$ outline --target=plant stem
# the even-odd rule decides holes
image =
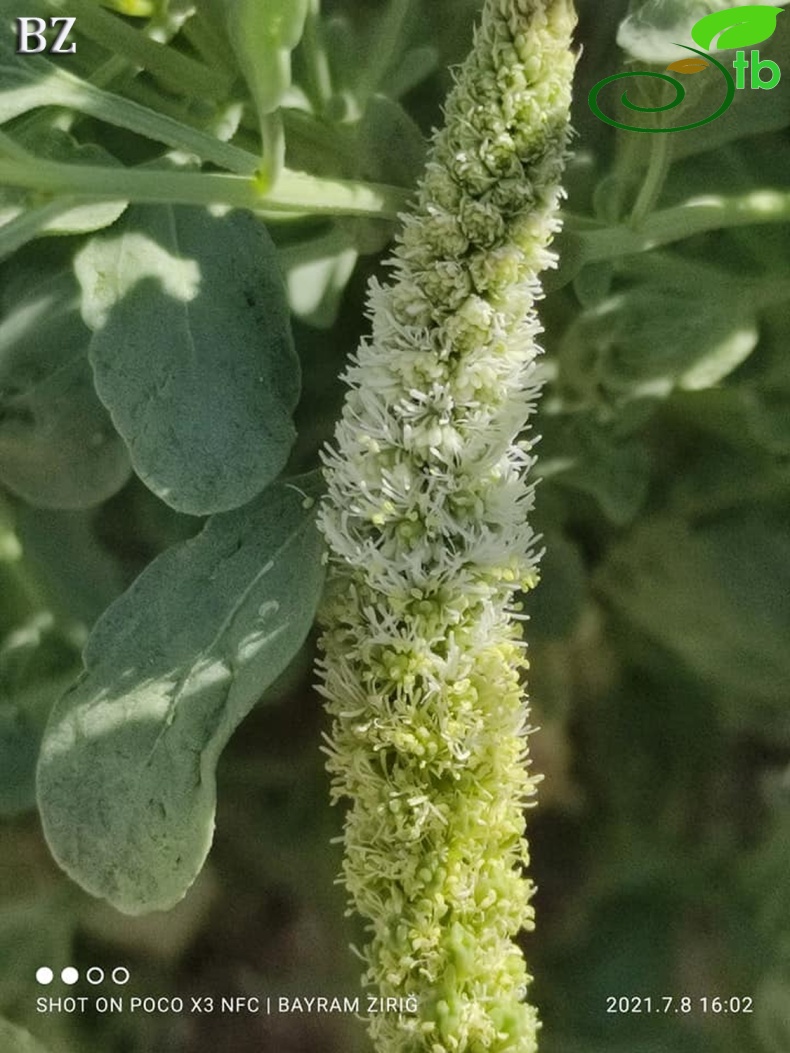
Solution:
[[[340,214],[377,216],[386,219],[394,219],[405,204],[405,193],[397,188],[369,183],[319,178],[306,173],[284,170],[276,185],[263,190],[257,177],[245,177],[224,173],[180,172],[146,169],[122,169],[64,163],[35,158],[35,164],[0,157],[0,183],[30,189],[46,195],[69,195],[79,199],[194,204],[204,205],[219,204],[256,210],[260,209],[335,215]]]
[[[734,226],[765,223],[786,222],[790,217],[790,191],[763,189],[740,195],[709,195],[692,198],[681,205],[654,213],[643,225],[642,232],[654,245],[680,239],[697,233]]]
[[[323,112],[332,94],[331,72],[328,58],[321,34],[320,13],[320,0],[311,0],[310,8],[306,18],[302,40],[302,44],[309,83],[309,93],[314,110],[319,114]]]
[[[262,148],[262,161],[259,171],[259,178],[263,179],[268,187],[275,185],[284,169],[285,163],[285,136],[283,123],[280,110],[260,115],[260,129]]]
[[[671,144],[668,135],[653,135],[650,144],[651,150],[646,173],[630,215],[630,223],[637,227],[642,224],[651,211],[658,200],[669,169],[671,153]]]
[[[581,252],[585,263],[639,253],[707,231],[754,224],[787,222],[790,217],[790,191],[765,189],[738,195],[712,195],[692,198],[680,205],[652,213],[638,229],[622,226],[591,230],[582,223],[576,226],[574,217],[567,217],[567,230],[576,232],[582,243]]]

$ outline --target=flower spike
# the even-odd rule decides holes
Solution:
[[[531,442],[524,437],[539,391],[536,375],[539,273],[556,262],[548,245],[559,228],[558,208],[569,134],[569,106],[575,60],[569,45],[575,18],[570,0],[486,0],[471,54],[458,71],[412,212],[404,216],[386,284],[370,284],[371,337],[363,340],[344,378],[349,389],[333,445],[323,456],[328,492],[318,518],[328,546],[329,580],[321,615],[319,674],[332,726],[326,750],[334,800],[346,799],[344,876],[352,906],[367,920],[366,979],[379,996],[414,999],[416,1010],[372,1015],[369,1030],[379,1053],[534,1053],[538,1016],[525,997],[530,978],[515,936],[534,925],[523,812],[536,790],[527,766],[528,709],[522,682],[527,665],[517,595],[537,582],[535,539],[526,519],[532,505]]]

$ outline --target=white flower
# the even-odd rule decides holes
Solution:
[[[404,217],[387,285],[371,284],[369,299],[372,336],[363,340],[345,376],[348,392],[333,446],[323,455],[328,492],[318,517],[329,548],[329,581],[322,613],[320,679],[333,725],[326,749],[334,799],[347,798],[344,875],[354,908],[368,920],[367,981],[385,995],[416,995],[419,1011],[373,1016],[369,1028],[380,1053],[530,1053],[536,1048],[536,1011],[523,1000],[529,978],[514,936],[532,923],[523,812],[536,786],[526,767],[527,706],[520,679],[527,666],[516,593],[536,583],[535,539],[526,519],[532,504],[530,444],[521,439],[539,391],[536,379],[538,272],[555,261],[548,247],[559,226],[557,210],[568,137],[574,15],[570,0],[487,0],[472,53],[458,74],[412,213]]]

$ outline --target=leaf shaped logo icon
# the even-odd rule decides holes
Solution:
[[[667,72],[668,71],[684,74],[694,74],[700,72],[709,67],[709,63],[700,58],[687,58],[675,61],[666,67]]]
[[[773,6],[750,5],[741,7],[714,12],[698,20],[691,30],[692,39],[701,47],[710,50],[713,44],[714,39],[718,37],[716,44],[717,49],[727,49],[749,47],[767,40],[773,33],[776,27],[776,19],[782,8]]]

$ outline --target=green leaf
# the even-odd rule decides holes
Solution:
[[[629,13],[619,24],[616,37],[617,45],[635,58],[652,63],[663,63],[679,56],[677,44],[688,39],[695,12],[699,14],[700,6],[685,0],[643,0],[643,2],[629,4]]]
[[[697,21],[691,31],[692,39],[702,48],[708,50],[712,49],[714,39],[718,38],[716,42],[716,49],[730,49],[751,47],[768,39],[775,32],[777,16],[783,10],[779,7],[756,5],[749,5],[712,12]]]
[[[6,220],[0,224],[0,261],[4,260],[32,240],[47,232],[46,229],[50,223],[57,220],[67,208],[62,200],[48,202],[41,206],[17,211],[12,207],[6,214]]]
[[[357,130],[359,166],[358,174],[361,178],[413,189],[425,166],[427,143],[417,125],[400,104],[382,95],[374,95],[369,100]]]
[[[404,53],[399,65],[385,75],[379,83],[379,90],[383,95],[392,99],[398,99],[410,92],[435,71],[439,63],[439,54],[435,46],[425,45],[411,48]]]
[[[57,68],[36,56],[17,56],[15,49],[15,34],[12,18],[17,12],[7,0],[0,2],[0,125],[32,109],[59,101],[53,97],[53,75],[57,77]]]
[[[594,399],[603,391],[613,401],[647,398],[665,398],[677,389],[694,391],[714,386],[747,359],[757,345],[759,334],[755,318],[755,286],[731,280],[716,270],[711,276],[706,268],[679,266],[675,275],[671,260],[658,260],[644,282],[610,296],[579,314],[566,331],[560,349],[560,374],[562,383],[575,394]],[[639,264],[633,264],[631,275],[639,273]]]
[[[77,286],[70,274],[46,275],[16,300],[0,325],[0,482],[32,504],[50,508],[83,508],[100,503],[116,492],[128,479],[130,468],[127,451],[96,394],[86,352],[91,335],[79,316]]]
[[[47,160],[71,162],[86,165],[105,165],[110,168],[120,166],[119,162],[103,148],[94,144],[80,144],[71,136],[57,128],[48,128],[44,135],[37,123],[29,132],[17,133],[16,137],[23,147],[37,157]],[[126,203],[99,201],[72,207],[64,206],[54,215],[46,219],[39,228],[40,234],[75,234],[92,232],[108,226],[117,220],[126,207]],[[35,195],[19,190],[6,189],[0,192],[0,222],[4,225],[25,213],[35,204]],[[43,205],[38,205],[36,210],[48,216],[51,209],[51,201]]]
[[[295,316],[313,326],[324,329],[330,328],[336,320],[343,294],[353,271],[358,257],[353,238],[347,226],[335,226],[328,233],[306,241],[289,244],[279,250],[280,262],[285,275],[290,307]]]
[[[72,682],[79,663],[79,650],[58,631],[50,614],[41,612],[6,636],[0,648],[0,816],[14,815],[35,806],[35,772],[41,737],[52,706],[57,699]]]
[[[540,582],[539,587],[527,593],[524,600],[525,609],[530,618],[530,640],[562,639],[570,636],[578,623],[585,598],[586,580],[585,569],[579,548],[556,529],[541,534],[547,549],[540,562]]]
[[[24,557],[35,578],[45,589],[48,605],[65,623],[90,628],[105,609],[123,590],[124,580],[119,558],[103,545],[97,535],[94,511],[60,511],[21,506],[17,515],[17,533],[24,551]],[[136,543],[138,538],[130,533]]]
[[[541,457],[538,468],[540,476],[563,488],[567,487],[590,495],[612,523],[622,526],[632,521],[644,503],[649,487],[651,467],[650,457],[643,445],[632,438],[623,438],[610,428],[597,424],[590,416],[578,414],[570,418],[545,415],[541,419],[542,440],[540,446]]]
[[[763,777],[765,803],[769,811],[768,827],[763,833],[761,839],[737,864],[737,871],[742,889],[750,904],[755,920],[751,928],[758,946],[775,948],[775,961],[787,971],[790,966],[790,908],[786,893],[786,876],[790,869],[790,769],[775,769]],[[761,959],[765,968],[770,965],[767,955]],[[781,934],[782,938],[778,943],[776,937]]]
[[[20,558],[22,551],[16,532],[14,518],[9,504],[0,493],[0,566],[4,563],[13,563]]]
[[[104,6],[114,10],[121,14],[131,17],[149,18],[155,15],[157,6],[152,0],[104,0]]]
[[[310,0],[267,0],[266,4],[257,0],[234,0],[225,6],[225,16],[228,34],[254,99],[259,114],[269,114],[279,107],[291,82],[291,53],[301,38]]]
[[[89,349],[97,390],[129,448],[134,469],[149,488],[178,511],[198,515],[228,510],[244,504],[271,483],[283,468],[296,434],[291,417],[300,393],[299,365],[291,336],[288,307],[272,241],[263,226],[247,213],[233,212],[220,219],[197,207],[146,206],[129,209],[119,231],[92,239],[76,258],[76,272],[83,290],[83,316],[95,332]]]
[[[768,170],[760,163],[758,150],[769,156],[767,163],[774,174],[787,172],[787,155],[790,151],[786,137],[765,137],[763,133],[776,131],[786,127],[790,118],[786,97],[781,89],[777,91],[742,90],[738,92],[724,119],[718,119],[694,130],[694,134],[672,136],[672,154],[675,159],[688,159],[685,164],[675,162],[669,174],[666,189],[667,201],[688,199],[697,193],[704,196],[715,186],[717,193],[728,189],[727,177],[733,178],[734,189],[750,191],[756,185],[751,174]],[[781,32],[771,40],[769,57],[785,71],[790,61],[790,32]],[[714,111],[710,104],[714,96],[703,94],[698,107],[687,108],[688,96],[682,112],[692,121]],[[729,154],[721,149],[731,143],[737,149]],[[764,232],[758,228],[753,228],[756,237]],[[712,80],[709,91],[714,91]]]
[[[47,1053],[46,1049],[27,1031],[0,1017],[0,1045],[5,1053]]]
[[[244,508],[212,518],[199,536],[160,555],[99,621],[84,649],[85,674],[56,706],[43,740],[38,775],[39,804],[45,833],[55,858],[89,893],[106,898],[121,911],[133,914],[168,908],[182,898],[203,865],[212,840],[215,806],[215,769],[220,754],[237,725],[297,652],[310,629],[322,585],[321,540],[303,494],[298,487],[279,483]],[[305,478],[298,480],[300,488],[313,485]]]
[[[251,175],[256,169],[258,158],[199,129],[115,94],[100,89],[88,81],[74,75],[61,65],[48,61],[37,54],[17,55],[14,49],[15,39],[13,20],[19,9],[8,0],[0,0],[0,124],[41,107],[61,107],[72,109],[199,157],[231,171]],[[179,53],[168,49],[170,62]],[[214,72],[204,68],[205,76],[213,76]]]
[[[790,416],[787,411],[787,391],[767,391],[760,393],[745,389],[739,392],[743,404],[746,425],[752,437],[763,447],[779,457],[786,458],[790,455]]]
[[[609,601],[625,619],[681,658],[691,670],[722,691],[722,699],[731,720],[748,725],[756,715],[785,719],[790,668],[790,543],[786,528],[773,515],[748,508],[693,529],[676,519],[647,520],[618,547],[613,548],[597,582]]]

